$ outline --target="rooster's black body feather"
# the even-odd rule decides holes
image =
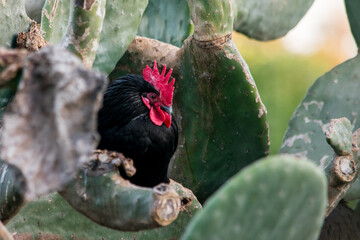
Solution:
[[[98,115],[98,128],[101,138],[98,148],[113,151],[122,152],[125,156],[133,159],[136,170],[136,174],[132,177],[128,177],[122,173],[123,177],[128,179],[133,183],[141,186],[152,187],[163,182],[169,182],[167,175],[168,165],[170,160],[176,149],[178,140],[178,131],[176,123],[173,117],[169,128],[164,125],[158,126],[151,121],[149,114],[149,110],[142,101],[141,96],[147,93],[154,93],[159,94],[157,90],[141,76],[135,75],[127,75],[110,83],[104,95],[103,106]]]

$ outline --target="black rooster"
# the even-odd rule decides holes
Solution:
[[[101,138],[98,148],[113,151],[122,152],[125,156],[133,159],[136,170],[136,174],[132,177],[127,177],[121,170],[120,172],[123,177],[128,179],[133,183],[141,186],[152,187],[160,183],[168,183],[167,171],[169,162],[176,149],[178,141],[178,131],[176,123],[171,115],[171,107],[175,78],[168,84],[172,69],[165,75],[166,67],[165,65],[160,76],[155,61],[153,70],[147,66],[143,71],[143,76],[135,75],[126,75],[110,83],[104,95],[103,105],[98,114],[98,128]]]

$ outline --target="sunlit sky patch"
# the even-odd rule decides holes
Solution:
[[[326,48],[331,48],[334,50],[334,54],[340,54],[347,58],[352,57],[356,55],[356,46],[349,27],[344,4],[344,1],[334,0],[316,0],[308,12],[295,28],[288,33],[282,40],[285,48],[292,52],[300,54],[312,54],[318,51],[324,50]]]

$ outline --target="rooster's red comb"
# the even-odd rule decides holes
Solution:
[[[166,65],[164,65],[161,75],[159,73],[156,62],[155,60],[153,70],[147,65],[145,69],[143,71],[143,76],[144,80],[148,82],[154,86],[156,90],[160,91],[160,97],[164,102],[167,106],[171,106],[173,96],[174,86],[175,79],[173,78],[169,84],[168,82],[170,77],[173,70],[171,68],[165,76],[166,69]]]

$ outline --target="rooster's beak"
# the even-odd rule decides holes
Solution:
[[[171,114],[171,107],[169,107],[161,105],[160,107],[161,109],[169,114]]]

